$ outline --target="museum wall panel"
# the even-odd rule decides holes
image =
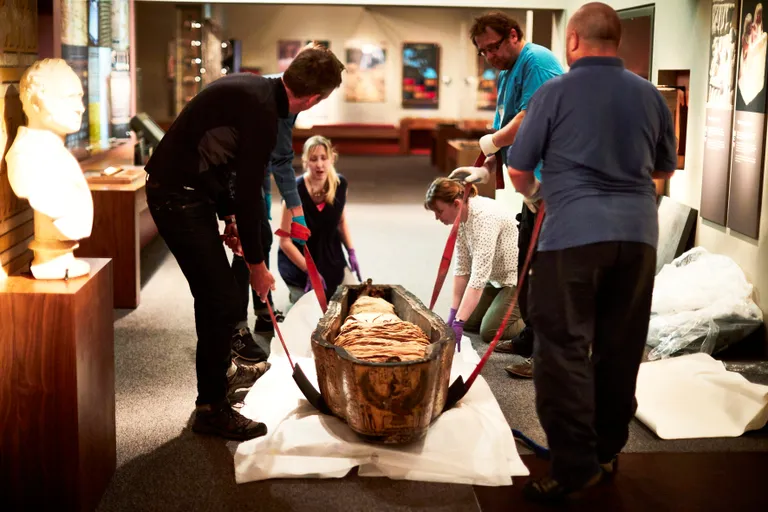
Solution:
[[[24,267],[32,259],[32,253],[27,247],[33,236],[32,210],[27,202],[16,197],[8,181],[5,154],[13,142],[18,127],[24,123],[24,115],[19,95],[18,84],[25,69],[37,59],[38,25],[36,0],[20,0],[13,2],[0,2],[0,57],[0,92],[3,100],[0,104],[0,146],[2,153],[0,160],[0,278]]]
[[[665,0],[656,2],[653,65],[654,83],[660,69],[691,70],[687,143],[684,169],[677,172],[670,184],[670,198],[699,210],[701,202],[707,91],[709,80],[710,28],[711,20],[711,0]],[[760,231],[757,239],[750,238],[727,228],[699,218],[696,243],[710,251],[728,256],[738,263],[757,290],[757,301],[764,313],[768,314],[768,208],[763,207],[760,221]],[[644,0],[605,0],[617,10],[649,4]],[[568,9],[569,15],[586,2],[579,0],[572,0]],[[764,181],[761,193],[763,206],[768,204],[768,188]]]
[[[267,73],[278,72],[278,41],[328,40],[331,49],[342,61],[346,60],[346,49],[355,44],[383,44],[385,50],[383,102],[346,102],[344,90],[336,91],[329,100],[301,116],[306,124],[347,123],[368,123],[397,124],[402,117],[492,118],[492,112],[477,109],[477,59],[475,49],[467,37],[473,16],[484,11],[472,9],[380,7],[371,8],[332,6],[223,5],[221,16],[224,38],[242,40],[243,67]],[[159,121],[169,121],[169,107],[167,49],[174,32],[174,5],[152,2],[137,2],[137,59],[141,74],[141,108]],[[440,79],[450,79],[450,84],[440,83],[438,109],[405,109],[401,107],[402,49],[404,42],[440,44]],[[507,10],[516,17],[527,32],[525,10]]]

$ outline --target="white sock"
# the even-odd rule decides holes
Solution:
[[[234,363],[231,363],[231,366],[228,368],[227,373],[227,378],[230,378],[236,373],[237,367]]]

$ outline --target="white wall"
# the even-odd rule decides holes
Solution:
[[[711,15],[711,2],[707,0],[662,0],[656,2],[654,38],[653,75],[655,80],[658,69],[691,69],[691,83],[685,169],[679,170],[670,183],[670,196],[677,201],[700,209],[705,113],[706,91],[708,78],[709,40],[709,26]],[[764,313],[768,315],[768,188],[764,181],[760,235],[758,242],[699,218],[697,229],[697,244],[711,251],[729,256],[738,263],[757,290],[757,300]],[[617,9],[646,5],[646,0],[606,0],[608,4]],[[569,7],[570,13],[586,2],[578,0],[571,0]]]
[[[396,124],[404,117],[492,118],[493,112],[479,111],[475,108],[476,82],[465,83],[465,79],[476,77],[476,52],[467,35],[474,16],[484,11],[470,9],[381,7],[244,5],[225,5],[226,36],[243,41],[243,65],[249,67],[261,67],[264,73],[277,72],[277,41],[281,39],[316,40],[330,40],[332,51],[344,62],[346,42],[353,40],[375,43],[384,42],[387,48],[386,99],[385,103],[349,103],[343,100],[343,87],[313,110],[299,116],[298,124],[355,123],[375,123]],[[405,109],[401,108],[402,46],[403,42],[429,42],[441,45],[440,70],[441,77],[451,77],[450,85],[441,84],[439,109]],[[508,11],[511,15],[517,18],[525,30],[526,11]]]
[[[251,0],[208,0],[208,4],[251,4],[255,3],[266,4],[329,5],[362,6],[398,6],[419,7],[423,6],[430,7],[474,7],[486,9],[493,8],[555,9],[559,10],[567,7],[572,0],[437,0],[299,0],[259,0],[255,2]],[[136,0],[139,2],[156,3],[167,3],[169,0]],[[200,3],[200,0],[170,0],[176,3]]]

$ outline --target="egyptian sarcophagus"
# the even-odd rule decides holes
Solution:
[[[455,345],[455,337],[452,329],[403,287],[392,285],[373,285],[369,282],[365,284],[339,287],[328,305],[328,309],[312,335],[312,346],[320,391],[330,411],[349,425],[351,429],[368,442],[402,444],[422,439],[433,421],[442,413],[445,406]]]

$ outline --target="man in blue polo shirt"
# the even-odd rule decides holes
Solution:
[[[676,168],[676,141],[671,113],[654,85],[625,69],[617,54],[622,30],[615,10],[602,3],[589,3],[577,11],[568,23],[566,45],[569,72],[544,84],[531,99],[528,114],[508,154],[509,173],[516,190],[534,202],[540,193],[547,210],[530,279],[530,313],[535,332],[534,377],[538,414],[551,450],[551,476],[528,484],[523,492],[530,499],[549,502],[560,500],[616,472],[616,457],[628,439],[628,426],[637,406],[634,400],[636,379],[646,340],[654,281],[658,227],[654,178],[669,178]],[[543,158],[541,182],[532,172]]]
[[[500,70],[497,82],[497,106],[493,125],[494,133],[483,136],[479,141],[483,153],[488,157],[483,168],[478,169],[469,176],[468,180],[487,182],[490,173],[496,166],[495,158],[501,157],[506,164],[506,150],[513,143],[527,112],[529,101],[540,86],[550,79],[563,73],[562,67],[553,53],[545,47],[525,41],[522,29],[516,20],[501,12],[492,12],[476,18],[470,30],[470,36],[480,55],[484,56],[488,63]],[[519,293],[519,309],[526,326],[515,339],[498,343],[496,350],[500,352],[517,353],[528,358],[525,363],[508,367],[507,371],[515,376],[531,377],[530,355],[533,349],[533,333],[527,311],[527,280]],[[528,200],[517,217],[519,224],[518,247],[519,251],[518,272],[520,272],[530,244],[535,217],[535,206]],[[540,165],[535,171],[539,178]]]

